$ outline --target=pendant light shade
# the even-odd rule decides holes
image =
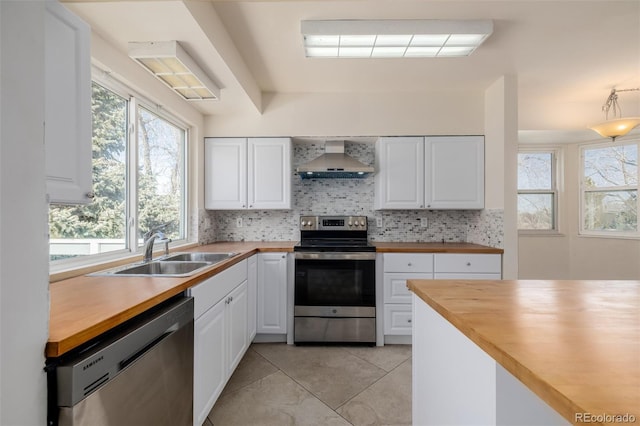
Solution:
[[[589,128],[606,138],[611,138],[615,140],[615,137],[624,136],[630,132],[634,128],[640,124],[640,117],[627,117],[629,118],[612,119],[595,125]]]
[[[602,136],[607,138],[611,138],[614,142],[617,137],[626,135],[634,128],[640,125],[640,117],[629,117],[623,118],[621,115],[621,110],[618,101],[618,92],[640,91],[640,88],[624,89],[617,89],[613,88],[601,109],[605,112],[605,121],[592,126],[590,128]],[[608,120],[609,110],[613,110],[613,119]]]

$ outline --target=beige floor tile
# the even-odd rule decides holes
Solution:
[[[411,413],[411,362],[410,358],[377,382],[336,410],[335,411],[355,426],[366,425],[410,425],[412,420]]]
[[[209,415],[209,420],[216,426],[239,425],[245,426],[256,425],[266,426],[301,425],[350,425],[345,420],[282,372],[276,372],[237,390],[229,393],[219,399]]]
[[[372,347],[346,346],[345,349],[350,353],[358,357],[379,367],[388,372],[391,371],[407,360],[411,357],[412,345],[386,345],[381,347]]]
[[[232,392],[278,371],[278,368],[269,362],[263,357],[254,351],[253,346],[248,349],[240,363],[229,380],[222,393],[223,396],[227,393]]]
[[[343,348],[339,347],[296,346],[283,344],[262,344],[254,346],[254,350],[263,356],[302,386],[334,410],[361,392],[386,374],[384,370],[353,355]]]

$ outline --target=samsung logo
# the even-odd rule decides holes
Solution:
[[[83,371],[95,365],[100,362],[104,359],[102,355],[94,360],[83,366]]]

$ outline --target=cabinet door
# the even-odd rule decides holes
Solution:
[[[412,335],[412,303],[408,304],[384,304],[384,335]]]
[[[248,346],[247,308],[247,281],[245,281],[233,290],[226,299],[227,307],[226,317],[228,333],[228,356],[227,371],[229,378],[242,358]]]
[[[410,304],[412,299],[411,294],[406,285],[408,279],[433,279],[433,273],[385,273],[383,277],[383,299],[384,303],[392,303],[401,304],[406,303]]]
[[[224,387],[227,377],[227,370],[226,353],[227,347],[224,343],[226,339],[226,328],[225,313],[227,304],[222,300],[212,307],[195,321],[194,328],[194,425],[198,426],[202,425]]]
[[[259,253],[258,256],[257,327],[257,332],[267,334],[286,334],[287,330],[286,323],[287,306],[286,291],[287,287],[286,262],[286,253]]]
[[[245,138],[205,138],[205,209],[242,209],[247,207],[247,159],[246,155],[247,145]]]
[[[376,167],[378,171],[376,175],[376,195],[375,203],[376,209],[416,209],[424,207],[424,137],[386,137],[378,139],[376,149]]]
[[[248,143],[248,209],[291,209],[291,138],[249,138]]]
[[[250,344],[256,335],[257,325],[256,321],[257,313],[257,282],[258,278],[257,261],[257,255],[254,255],[248,259],[248,286],[247,290],[248,298],[247,318],[248,324],[248,340]]]
[[[484,209],[484,136],[438,136],[425,138],[425,200],[426,208],[435,209]]]
[[[92,190],[92,137],[90,53],[90,27],[57,1],[46,1],[45,21],[45,145],[47,188],[48,199],[52,203],[75,204],[84,204],[90,202],[93,197]]]

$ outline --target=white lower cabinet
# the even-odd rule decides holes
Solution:
[[[258,277],[257,262],[258,254],[251,256],[248,260],[248,314],[247,318],[248,322],[248,337],[250,344],[256,336],[257,330],[257,285]]]
[[[257,334],[287,334],[287,253],[275,252],[273,253],[258,253],[257,265],[258,275],[257,298]]]
[[[491,280],[498,280],[502,278],[501,269],[502,271],[501,254],[464,254],[445,253],[441,254],[436,254],[434,260],[434,279],[461,279],[480,280],[484,279]]]
[[[411,293],[406,286],[406,280],[411,279],[433,279],[433,254],[415,253],[385,253],[383,257],[384,268],[383,283],[383,299],[384,303],[383,312],[383,329],[386,336],[393,335],[408,336],[412,335],[412,300]]]
[[[228,380],[249,346],[247,261],[242,261],[230,268],[206,280],[190,289],[190,293],[194,298],[195,307],[194,340],[194,425],[198,426],[202,425]]]
[[[406,285],[407,279],[449,279],[472,280],[480,279],[499,280],[502,276],[501,271],[502,267],[500,254],[477,254],[443,253],[430,254],[426,253],[384,253],[383,258],[383,324],[384,336],[412,336],[412,296]]]

